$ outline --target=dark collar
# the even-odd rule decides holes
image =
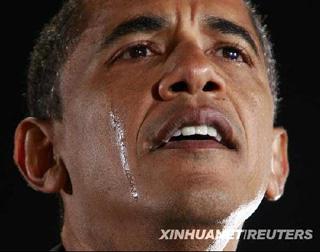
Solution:
[[[49,251],[65,252],[65,249],[62,244],[59,244],[57,245],[53,248]]]

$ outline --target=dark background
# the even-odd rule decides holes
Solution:
[[[318,158],[320,134],[319,112],[320,108],[319,79],[319,45],[316,41],[316,37],[320,31],[317,20],[319,15],[316,6],[316,0],[303,1],[281,0],[255,0],[259,5],[260,12],[267,15],[266,21],[271,31],[280,74],[282,103],[281,103],[278,123],[286,128],[289,134],[289,154],[291,170],[284,195],[279,202],[272,203],[264,201],[258,210],[246,223],[245,228],[278,229],[313,229],[313,239],[301,241],[276,240],[270,241],[241,241],[238,250],[311,250],[320,249],[319,194],[319,169]],[[61,0],[34,0],[30,1],[13,1],[1,5],[2,12],[1,21],[2,53],[1,119],[0,144],[0,250],[47,250],[56,244],[59,240],[59,218],[58,203],[55,195],[47,195],[33,191],[21,178],[12,160],[13,136],[16,125],[26,114],[25,102],[23,94],[26,90],[25,81],[30,52],[43,25],[60,8]]]

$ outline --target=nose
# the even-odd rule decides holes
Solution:
[[[173,60],[167,64],[171,65],[172,70],[165,74],[159,84],[158,91],[161,98],[166,101],[173,99],[182,94],[187,94],[194,95],[200,93],[205,93],[210,94],[217,98],[224,98],[226,91],[225,79],[217,71],[217,69],[212,62],[199,47],[191,45],[182,47],[176,48],[177,52],[172,56]]]

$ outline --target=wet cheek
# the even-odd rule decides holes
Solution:
[[[140,71],[132,71],[131,69],[126,72],[121,74],[120,70],[113,72],[106,77],[106,79],[115,80],[113,83],[111,82],[109,87],[109,91],[112,95],[111,105],[114,111],[116,111],[120,118],[127,133],[131,148],[134,147],[138,131],[146,115],[152,106],[154,100],[152,94],[152,88],[154,84],[155,78],[153,77],[153,73],[147,72],[143,73]]]
[[[114,197],[122,193],[121,186],[125,181],[123,177],[123,171],[119,169],[121,161],[118,154],[118,150],[116,145],[112,126],[108,118],[108,111],[110,111],[110,107],[104,95],[99,95],[87,93],[86,97],[75,97],[75,101],[69,105],[65,112],[64,117],[65,130],[64,131],[64,160],[69,171],[71,178],[74,194],[81,193],[85,195],[94,192],[95,195],[104,195],[104,197]]]
[[[115,79],[114,83],[110,83],[108,90],[112,94],[109,100],[110,102],[111,110],[109,114],[109,118],[114,132],[117,151],[117,156],[119,157],[120,161],[118,168],[122,170],[127,181],[123,184],[123,188],[127,188],[128,194],[134,199],[138,199],[139,195],[139,184],[136,184],[136,174],[140,172],[137,166],[137,141],[139,130],[143,121],[153,102],[152,98],[151,89],[152,85],[150,80],[142,77],[139,73],[133,74],[131,78],[127,76],[120,76],[113,73],[109,79]]]
[[[140,70],[136,71],[129,70],[126,74],[128,74],[126,77],[125,74],[120,75],[118,71],[108,75],[108,79],[114,79],[115,81],[113,85],[112,82],[109,89],[112,94],[112,107],[117,110],[117,112],[123,123],[123,125],[127,133],[127,138],[129,145],[129,151],[134,151],[134,157],[136,154],[136,147],[139,131],[146,117],[152,110],[156,102],[153,91],[154,88],[157,84],[157,78],[155,73],[151,71],[142,74]]]
[[[108,74],[104,79],[115,80],[108,88],[112,95],[111,108],[112,106],[112,114],[111,118],[114,123],[116,131],[116,135],[118,136],[117,143],[122,162],[121,167],[126,175],[127,181],[124,185],[130,186],[131,197],[138,198],[143,184],[140,179],[141,175],[141,170],[137,158],[137,153],[139,152],[138,139],[139,131],[146,116],[152,109],[152,105],[154,104],[154,98],[152,92],[152,88],[156,83],[156,74],[153,70],[147,71],[139,69],[129,69],[123,74],[124,69],[119,69]]]

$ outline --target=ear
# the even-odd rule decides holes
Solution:
[[[267,189],[265,195],[267,199],[271,201],[275,201],[279,199],[282,195],[284,191],[284,187],[289,173],[289,166],[287,150],[288,146],[288,136],[286,130],[282,128],[274,128],[274,133],[272,149],[271,172]]]
[[[53,152],[52,135],[53,135],[51,122],[47,121],[39,120],[35,118],[29,117],[20,122],[16,130],[15,134],[14,157],[15,162],[19,168],[20,171],[31,187],[38,191],[41,191],[47,193],[57,193],[63,188],[66,182],[67,174],[65,167],[59,163],[62,163],[55,157]]]

